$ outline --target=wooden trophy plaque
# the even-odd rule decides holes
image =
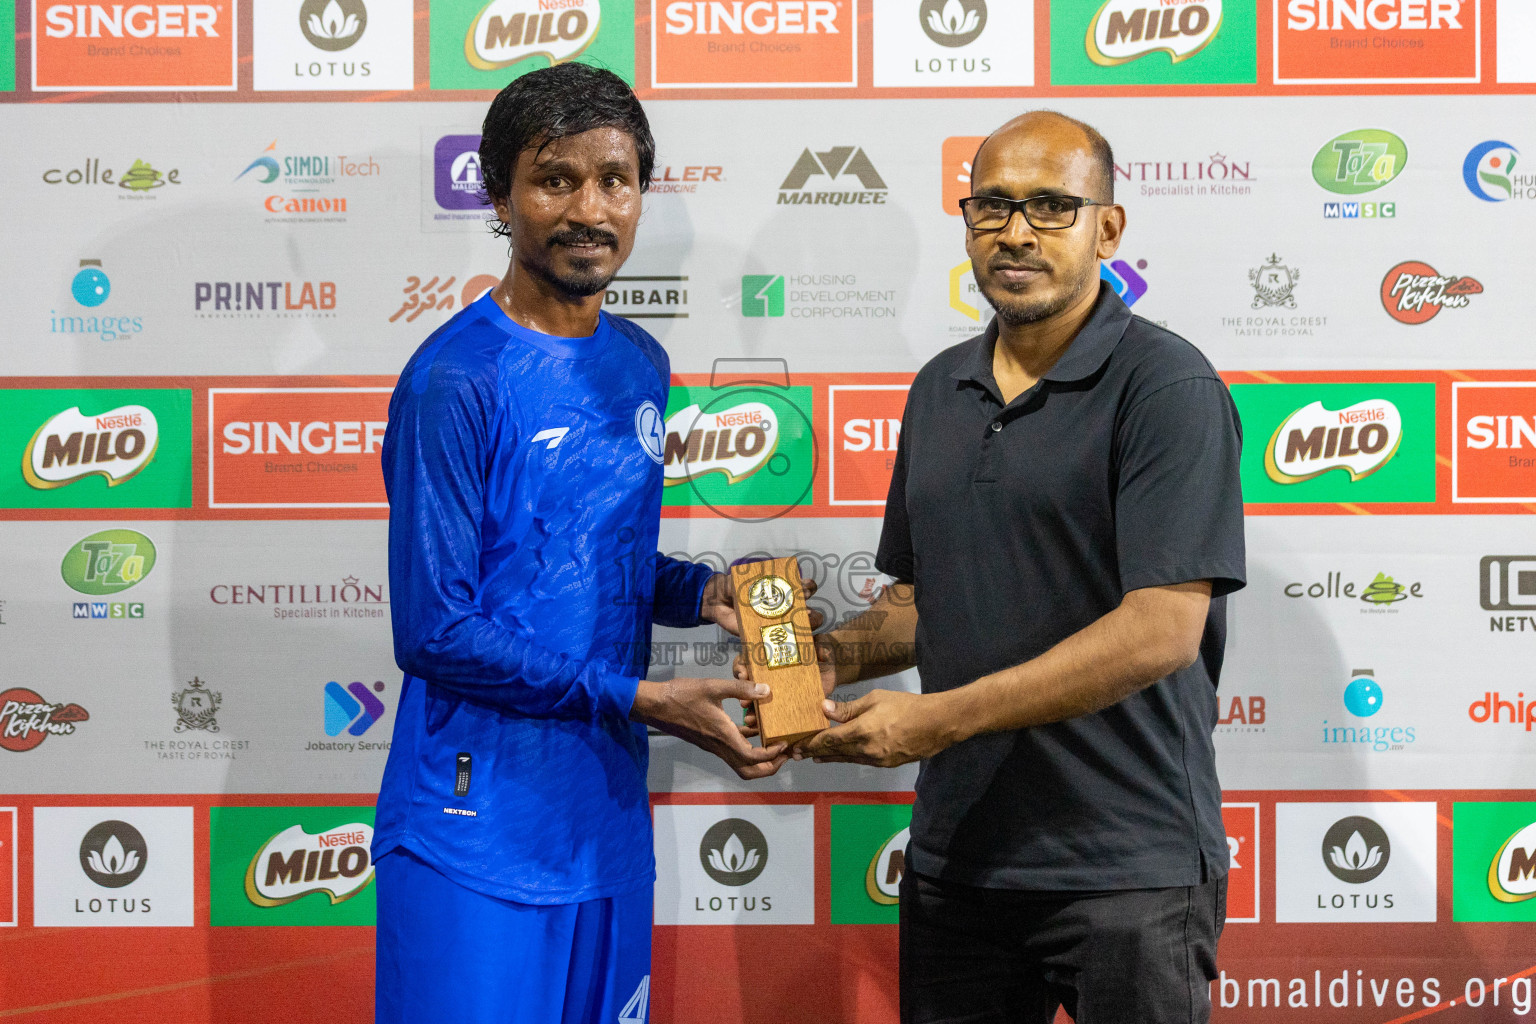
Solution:
[[[754,702],[762,744],[793,743],[825,729],[829,723],[822,710],[824,695],[797,558],[787,557],[733,566],[731,573],[749,677],[770,687],[770,696]]]

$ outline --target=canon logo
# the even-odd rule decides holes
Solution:
[[[836,3],[830,0],[761,0],[726,2],[715,0],[676,0],[667,5],[665,31],[669,34],[698,34],[702,35],[735,34],[838,34],[835,19],[837,14]]]
[[[124,38],[194,38],[200,35],[217,38],[220,34],[217,30],[218,11],[213,4],[56,4],[48,6],[45,12],[45,34],[52,38]]]
[[[313,421],[306,423],[291,421],[284,423],[272,421],[232,421],[224,425],[222,453],[234,455],[253,454],[370,454],[378,451],[384,436],[387,421]]]
[[[1378,29],[1429,30],[1463,28],[1459,19],[1463,0],[1289,0],[1287,29],[1331,31]]]

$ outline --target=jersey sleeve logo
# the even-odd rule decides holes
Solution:
[[[635,415],[635,425],[637,436],[649,457],[659,465],[663,463],[663,448],[665,429],[663,418],[656,404],[646,399],[637,409]]]

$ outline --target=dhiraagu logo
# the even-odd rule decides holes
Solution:
[[[811,417],[811,387],[745,384],[725,387],[674,386],[671,391],[665,417],[662,458],[665,486],[663,506],[710,507],[724,517],[745,521],[760,521],[781,516],[795,506],[812,505],[817,456]]]
[[[909,837],[912,808],[911,804],[834,804],[831,809],[831,909],[833,924],[896,924],[899,911],[899,884],[905,869],[905,853]]]
[[[634,0],[434,0],[429,15],[431,88],[438,89],[501,89],[511,80],[536,69],[576,60],[609,69],[631,84],[634,79]]]
[[[1230,388],[1250,440],[1242,454],[1242,489],[1247,503],[1314,503],[1431,502],[1435,500],[1435,395],[1433,383],[1236,384]]]
[[[1403,140],[1390,132],[1377,129],[1361,129],[1343,134],[1323,144],[1313,159],[1312,170],[1314,180],[1325,189],[1339,194],[1352,195],[1367,193],[1383,187],[1402,173],[1407,163],[1409,153]]]

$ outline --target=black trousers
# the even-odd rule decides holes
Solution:
[[[1063,1005],[1078,1024],[1205,1024],[1210,1018],[1209,982],[1216,976],[1216,949],[1226,916],[1226,876],[1192,887],[1098,892],[1032,892],[971,887],[930,879],[908,869],[900,883],[900,999],[902,1024],[1049,1024]]]

